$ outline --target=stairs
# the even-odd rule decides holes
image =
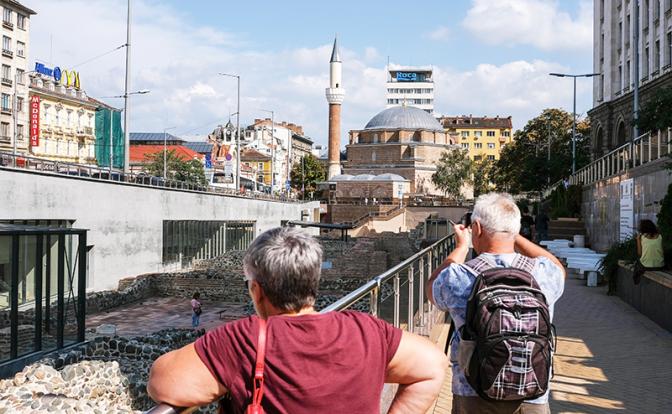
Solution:
[[[573,235],[582,235],[586,236],[586,244],[588,244],[586,231],[584,222],[574,219],[560,219],[556,220],[550,220],[548,235],[550,240],[561,239],[573,240]]]

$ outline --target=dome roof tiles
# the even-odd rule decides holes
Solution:
[[[383,110],[373,117],[366,125],[364,129],[399,129],[443,131],[443,127],[432,115],[421,109],[410,106],[397,106]]]

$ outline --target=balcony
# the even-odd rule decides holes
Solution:
[[[13,83],[11,79],[4,77],[1,78],[1,83],[4,85],[8,86],[12,86]]]
[[[2,55],[8,57],[12,58],[13,56],[13,52],[11,50],[3,48],[2,51]]]
[[[8,107],[3,107],[1,108],[0,109],[0,113],[4,114],[8,114],[11,115],[12,113],[12,109]]]
[[[12,22],[3,20],[2,25],[5,29],[6,28],[10,30],[13,30],[14,26],[14,24]]]

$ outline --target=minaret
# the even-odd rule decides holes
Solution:
[[[341,105],[344,98],[345,92],[342,86],[342,64],[337,42],[337,38],[335,38],[330,62],[330,87],[326,89],[326,96],[329,106],[329,135],[328,158],[328,171],[327,180],[335,176],[341,174],[340,159],[340,141]]]

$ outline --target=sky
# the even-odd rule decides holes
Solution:
[[[298,123],[317,144],[327,144],[328,108],[324,93],[328,83],[331,46],[337,33],[343,62],[343,86],[346,92],[342,110],[342,145],[346,144],[348,130],[363,128],[366,122],[385,107],[385,67],[388,61],[393,64],[434,66],[435,112],[446,115],[511,116],[516,130],[549,106],[572,110],[572,79],[549,77],[548,72],[592,73],[592,1],[579,0],[427,0],[421,3],[395,0],[342,1],[338,2],[310,1],[132,0],[130,92],[148,88],[150,93],[131,97],[129,107],[131,132],[159,132],[172,127],[172,134],[191,136],[208,134],[219,124],[225,124],[236,110],[236,79],[217,75],[222,72],[241,75],[241,126],[270,115],[263,110],[274,110],[276,120]],[[36,61],[80,72],[81,85],[87,94],[120,108],[124,100],[110,97],[124,94],[125,49],[126,33],[126,0],[20,0],[38,13],[31,18],[30,68]],[[592,106],[592,79],[582,79],[577,84],[577,113],[584,114]]]

